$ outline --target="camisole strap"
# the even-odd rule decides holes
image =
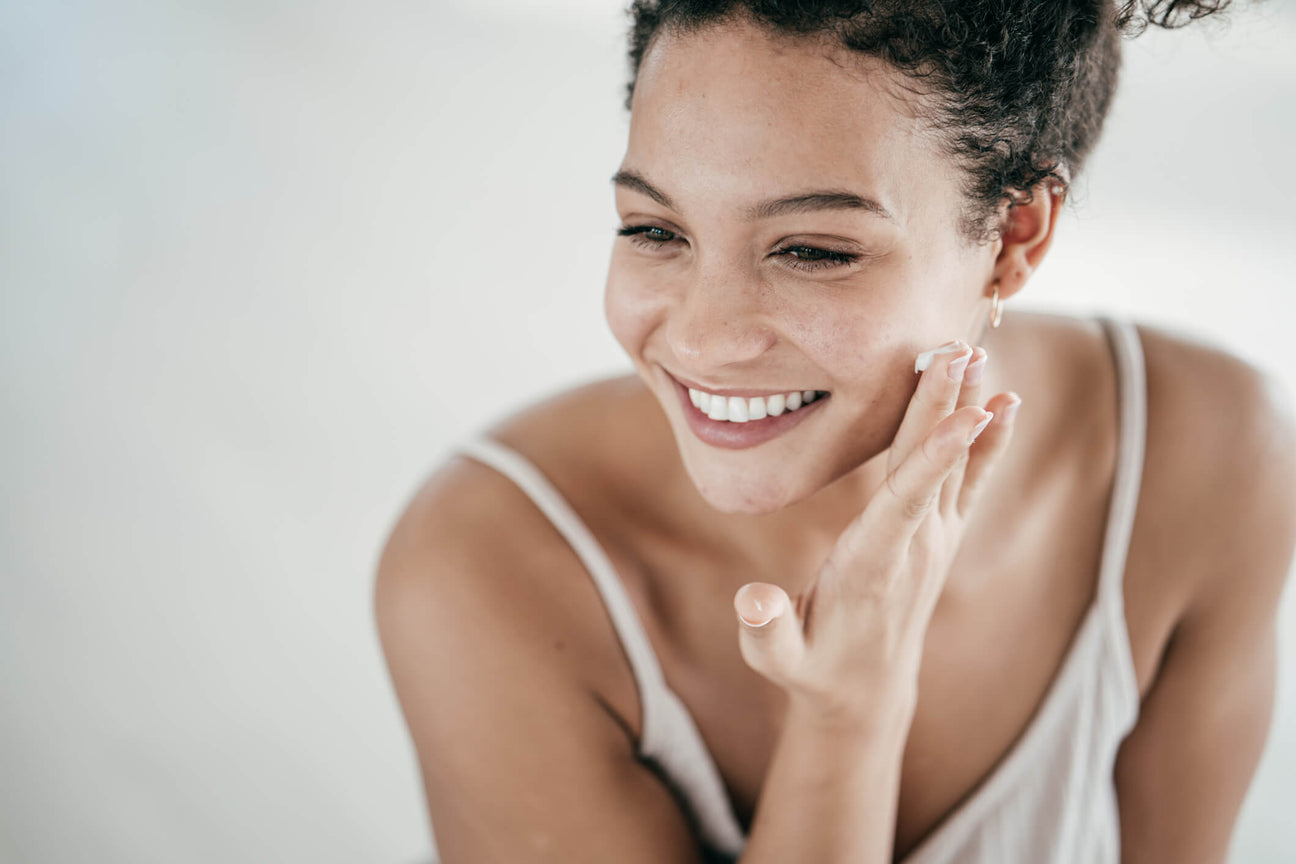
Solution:
[[[457,449],[494,468],[515,482],[549,519],[574,550],[592,577],[610,615],[612,622],[627,655],[640,693],[645,715],[651,715],[650,700],[664,685],[664,677],[648,638],[613,565],[600,545],[560,493],[532,463],[516,451],[484,435],[459,442]],[[643,716],[643,738],[649,738],[652,716]]]
[[[696,821],[696,828],[710,847],[734,855],[745,845],[741,829],[733,813],[721,775],[690,713],[667,683],[647,635],[616,570],[599,543],[558,490],[530,461],[514,450],[482,434],[459,442],[456,449],[500,471],[522,489],[568,541],[594,580],[629,661],[638,688],[642,709],[642,734],[637,748],[640,756],[661,766],[660,775],[676,795],[685,799],[686,813]]]
[[[1100,314],[1098,319],[1106,329],[1116,361],[1119,407],[1118,451],[1116,471],[1100,571],[1099,600],[1109,618],[1109,632],[1114,636],[1121,661],[1118,665],[1125,678],[1123,688],[1137,707],[1139,699],[1124,609],[1123,584],[1145,459],[1147,425],[1146,376],[1145,362],[1140,338],[1133,321]]]

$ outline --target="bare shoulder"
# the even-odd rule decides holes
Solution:
[[[1125,600],[1133,637],[1141,609],[1163,608],[1172,599],[1173,616],[1165,620],[1155,656],[1145,656],[1138,723],[1121,744],[1114,772],[1119,801],[1122,855],[1132,860],[1224,861],[1235,821],[1261,755],[1273,713],[1277,662],[1277,609],[1296,545],[1296,428],[1290,395],[1273,377],[1226,350],[1162,328],[1138,324],[1147,371],[1148,421],[1146,461],[1131,550]]]
[[[1291,394],[1270,374],[1224,348],[1171,328],[1135,321],[1146,372],[1147,422],[1144,463],[1125,577],[1126,612],[1141,692],[1147,693],[1174,634],[1193,613],[1230,614],[1217,600],[1227,594],[1249,597],[1254,604],[1277,604],[1296,539],[1296,427]],[[1094,467],[1114,465],[1116,420],[1115,369],[1108,340],[1097,318],[1014,310],[1004,316],[1014,324],[1001,349],[1016,367],[1038,370],[1025,380],[1027,405],[1034,402],[1048,463],[1062,462],[1067,484],[1087,482],[1085,474],[1110,476]],[[1076,460],[1057,460],[1052,452],[1058,441],[1077,441]]]
[[[512,478],[464,453],[453,453],[422,482],[405,507],[386,541],[378,568],[375,600],[393,619],[404,614],[403,604],[382,598],[397,594],[437,596],[438,617],[449,617],[446,628],[468,619],[479,623],[465,638],[490,642],[491,634],[481,632],[487,624],[497,628],[518,647],[566,672],[618,709],[612,711],[631,735],[638,726],[635,694],[625,688],[631,679],[607,610],[588,569],[556,525]],[[661,476],[643,475],[648,459],[618,431],[665,423],[647,404],[636,375],[591,381],[538,398],[499,420],[482,434],[528,461],[604,546],[604,521],[615,518],[624,488],[649,485]],[[623,458],[628,449],[635,449],[637,459]]]
[[[662,471],[678,474],[682,468],[666,416],[637,373],[632,373],[589,381],[555,393],[526,406],[494,424],[488,434],[521,453],[543,469],[583,516],[601,511],[610,500],[625,495],[642,503],[644,490],[660,488],[665,480]]]
[[[502,669],[534,677],[538,665],[546,676],[563,675],[567,684],[593,696],[621,728],[628,744],[633,745],[638,728],[637,693],[607,610],[588,569],[566,537],[517,482],[494,467],[461,452],[452,452],[425,478],[406,503],[384,543],[374,582],[374,604],[381,637],[393,646],[408,633],[435,635],[446,651],[470,652],[485,660],[498,653]],[[632,402],[633,383],[623,377],[590,382],[541,397],[500,420],[482,434],[530,462],[591,531],[599,512],[609,512],[618,470],[626,463],[609,454],[599,418]]]
[[[562,535],[518,484],[496,469],[460,452],[452,452],[425,478],[405,506],[387,540],[383,559],[433,553],[446,566],[471,560],[475,568],[500,572],[500,579],[532,579],[508,574],[567,571],[576,559]],[[593,427],[599,412],[617,411],[633,384],[625,377],[593,381],[538,398],[501,419],[482,434],[510,448],[540,470],[565,498],[578,491],[565,478],[570,452],[581,452],[586,459],[598,459],[601,449],[589,445],[600,436]],[[605,471],[586,472],[593,476],[605,476]],[[555,585],[542,586],[549,593]]]
[[[403,627],[438,628],[448,638],[463,638],[461,649],[482,652],[521,650],[531,659],[569,676],[591,690],[619,669],[604,614],[588,573],[566,538],[516,482],[493,467],[461,453],[452,453],[424,479],[400,513],[384,544],[375,576],[374,595],[380,630]],[[538,461],[533,448],[511,440],[507,443],[532,462]],[[404,616],[417,616],[417,620],[402,624]],[[459,627],[465,621],[474,622],[470,630]],[[541,463],[542,473],[551,473],[549,466]],[[524,664],[512,663],[510,668],[521,670]]]
[[[1148,427],[1144,474],[1138,511],[1150,514],[1144,529],[1157,541],[1144,547],[1161,549],[1161,569],[1179,583],[1183,617],[1211,606],[1223,592],[1243,591],[1254,597],[1276,600],[1289,565],[1296,529],[1296,416],[1289,391],[1270,374],[1219,346],[1164,328],[1141,323],[1137,325],[1147,370]]]
[[[570,544],[520,487],[493,467],[455,453],[428,475],[401,512],[384,545],[374,581],[374,613],[388,670],[420,763],[427,805],[441,861],[497,860],[570,861],[582,860],[695,861],[699,849],[684,814],[666,786],[636,758],[634,734],[604,697],[615,681],[633,687],[597,591]]]
[[[1296,519],[1296,410],[1291,393],[1272,375],[1226,349],[1201,338],[1161,326],[1135,321],[1146,371],[1147,435],[1136,532],[1153,530],[1167,555],[1181,553],[1160,562],[1181,578],[1194,572],[1200,580],[1216,570],[1220,559],[1244,563],[1239,557],[1280,543]],[[1091,380],[1099,374],[1114,384],[1114,367],[1106,338],[1096,318],[1018,311],[1020,349],[1046,344],[1054,364],[1074,374],[1049,374],[1050,386],[1060,382],[1077,393],[1094,390]],[[1074,411],[1066,410],[1067,423],[1075,423]],[[1194,580],[1193,589],[1205,587]]]

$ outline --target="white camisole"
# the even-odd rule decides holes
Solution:
[[[1140,702],[1124,616],[1123,574],[1142,473],[1146,423],[1146,392],[1142,348],[1133,322],[1099,315],[1115,356],[1119,395],[1119,446],[1095,601],[1084,617],[1046,693],[1025,730],[983,781],[903,860],[902,864],[1118,864],[1120,835],[1113,769],[1118,747],[1137,720]],[[670,785],[713,860],[735,861],[746,841],[716,765],[688,709],[669,686],[637,614],[612,564],[584,523],[538,469],[517,452],[482,434],[458,443],[458,449],[510,477],[562,533],[590,572],[630,662],[644,709],[638,753]]]

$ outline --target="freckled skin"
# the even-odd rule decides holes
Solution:
[[[675,202],[678,212],[635,190],[617,187],[616,203],[623,225],[656,225],[675,238],[654,249],[617,237],[606,287],[605,308],[608,324],[669,417],[685,465],[703,498],[723,512],[761,514],[776,512],[834,485],[816,498],[816,507],[855,512],[882,478],[886,452],[915,390],[914,356],[955,337],[980,345],[1000,243],[971,247],[957,231],[960,172],[915,118],[916,97],[901,88],[899,74],[870,59],[831,53],[815,40],[772,39],[749,25],[736,24],[698,34],[660,36],[641,66],[634,98],[628,145],[621,167],[640,173]],[[814,422],[753,449],[726,452],[700,443],[688,429],[666,370],[715,386],[827,390],[833,395]],[[742,217],[743,208],[763,199],[827,188],[850,190],[880,201],[895,220],[849,210],[789,214],[752,223]],[[793,244],[862,255],[857,262],[803,273],[792,255],[774,253]],[[982,390],[987,397],[997,392],[990,373]]]
[[[978,400],[999,407],[1006,384],[1022,396],[1022,411],[970,517],[926,632],[895,810],[895,857],[902,859],[980,786],[1030,726],[1094,601],[1118,461],[1118,367],[1098,321],[1009,308],[999,329],[986,329],[992,284],[1006,300],[1020,290],[1049,248],[1061,194],[1045,194],[1005,211],[1003,238],[982,246],[966,245],[957,230],[959,174],[914,121],[914,97],[887,68],[737,25],[657,41],[642,65],[623,170],[637,170],[676,205],[618,186],[615,203],[625,225],[654,225],[679,239],[653,250],[616,238],[605,295],[606,318],[638,373],[590,383],[537,403],[494,426],[489,435],[537,464],[607,552],[670,684],[695,720],[744,825],[784,784],[769,779],[786,719],[786,693],[747,664],[738,645],[735,593],[755,581],[801,599],[832,545],[880,484],[889,446],[917,385],[914,356],[957,336],[986,348],[989,359]],[[643,700],[600,597],[567,540],[509,479],[472,459],[456,459],[418,494],[385,547],[375,599],[385,652],[419,751],[438,848],[454,860],[610,859],[683,860],[697,842],[674,793],[640,763]],[[1291,559],[1296,510],[1292,415],[1253,368],[1228,354],[1140,323],[1136,329],[1146,372],[1146,452],[1121,595],[1141,715],[1115,761],[1123,855],[1129,860],[1224,860],[1233,821],[1266,739],[1274,689],[1274,613]],[[830,391],[832,396],[786,435],[742,452],[706,447],[690,432],[666,369],[713,387]],[[830,187],[878,199],[895,221],[852,212],[811,212],[747,224],[739,214],[755,201]],[[785,252],[796,245],[863,255],[857,264],[803,273]],[[841,768],[841,748],[796,762]],[[814,838],[830,833],[798,816],[795,822]],[[845,808],[857,828],[868,803]]]

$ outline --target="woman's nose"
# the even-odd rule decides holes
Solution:
[[[670,314],[666,329],[668,342],[675,356],[696,375],[704,375],[727,366],[747,362],[761,355],[773,344],[775,337],[761,310],[758,285],[730,273],[724,276],[694,280],[685,289]]]

